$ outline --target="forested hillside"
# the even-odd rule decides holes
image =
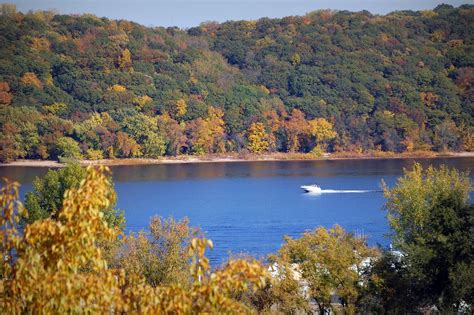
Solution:
[[[185,31],[177,28],[150,28],[128,21],[115,21],[90,15],[58,15],[52,12],[18,13],[12,5],[2,5],[0,23],[0,161],[22,158],[48,159],[67,158],[159,157],[165,155],[222,153],[227,152],[342,152],[444,150],[472,150],[474,146],[473,126],[474,38],[474,5],[465,5],[458,8],[442,5],[431,11],[414,12],[406,11],[380,16],[368,12],[318,11],[299,17],[205,24]]]

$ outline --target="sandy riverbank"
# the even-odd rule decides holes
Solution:
[[[352,154],[348,153],[330,154],[317,158],[310,154],[294,153],[279,153],[260,155],[253,155],[249,154],[245,155],[223,155],[201,156],[203,157],[193,156],[166,157],[159,159],[148,159],[142,158],[120,159],[86,160],[81,161],[81,165],[107,165],[111,166],[118,165],[136,165],[159,164],[199,163],[239,162],[266,161],[292,161],[305,160],[309,161],[324,160],[372,159],[392,159],[415,158],[426,158],[447,157],[451,158],[462,157],[474,157],[474,152],[451,152],[447,153],[425,152],[395,154],[391,153],[375,154]],[[48,160],[18,160],[7,163],[0,164],[0,166],[49,167],[62,167],[64,165],[56,161]]]

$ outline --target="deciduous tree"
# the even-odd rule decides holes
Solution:
[[[323,118],[316,118],[308,122],[310,134],[316,138],[316,146],[320,147],[324,152],[326,149],[328,141],[333,139],[336,137],[337,133],[334,131],[333,124]]]
[[[350,313],[354,313],[357,300],[359,296],[361,287],[366,283],[363,277],[363,268],[378,254],[375,250],[367,246],[364,239],[358,238],[344,231],[340,226],[337,225],[329,229],[320,227],[311,232],[305,232],[300,239],[285,238],[285,243],[279,251],[280,258],[293,265],[293,271],[301,275],[301,284],[308,286],[308,297],[316,300],[320,314],[330,310],[334,311],[332,301],[334,296],[339,297],[344,310]]]
[[[396,186],[391,189],[385,186],[386,206],[394,244],[402,252],[403,266],[407,270],[410,291],[417,296],[417,307],[429,307],[435,304],[441,312],[451,313],[459,311],[462,304],[466,303],[472,305],[473,301],[472,289],[474,252],[472,223],[474,218],[474,207],[468,200],[471,187],[469,177],[445,166],[436,169],[430,166],[424,171],[420,164],[415,164],[412,170],[406,170],[404,176],[399,179]]]
[[[82,158],[82,154],[79,145],[77,141],[70,137],[62,137],[57,140],[56,147],[56,155],[59,160],[80,159]]]
[[[259,154],[268,151],[269,147],[268,135],[267,135],[264,124],[260,122],[253,122],[250,127],[247,134],[248,140],[248,149],[253,153]]]

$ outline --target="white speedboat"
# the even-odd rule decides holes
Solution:
[[[305,192],[312,193],[318,193],[320,194],[322,190],[321,190],[320,186],[319,186],[315,184],[311,185],[306,185],[300,186]]]

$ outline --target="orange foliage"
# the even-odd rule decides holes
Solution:
[[[21,82],[24,84],[28,85],[32,85],[38,88],[42,89],[42,83],[38,78],[35,73],[31,72],[26,72],[21,78]]]
[[[224,134],[225,130],[225,126],[223,118],[223,113],[221,109],[209,106],[208,110],[208,114],[205,119],[199,118],[190,123],[191,139],[193,151],[197,154],[212,153],[221,153],[225,152]]]
[[[7,105],[11,103],[12,97],[11,93],[9,93],[10,89],[10,88],[7,82],[0,82],[0,104],[4,104]]]
[[[452,47],[458,47],[463,45],[464,44],[464,40],[462,39],[454,39],[449,41],[448,40],[448,45]]]
[[[308,132],[308,124],[305,118],[304,113],[297,109],[293,109],[291,113],[291,117],[286,121],[285,126],[287,132],[288,150],[289,152],[293,152],[298,151],[300,145],[300,141],[299,137],[304,134]]]
[[[117,140],[116,149],[115,151],[119,153],[121,156],[126,157],[137,157],[141,156],[141,149],[139,144],[132,138],[127,134],[123,132],[118,132],[117,135]]]
[[[420,96],[422,103],[426,106],[431,107],[438,101],[439,97],[435,94],[431,92],[420,92]]]
[[[88,32],[81,37],[76,39],[74,39],[74,43],[75,43],[78,49],[81,53],[83,53],[87,52],[87,50],[91,48],[93,44],[93,42],[96,38],[96,36],[95,32],[91,32],[93,31],[89,32]]]
[[[179,155],[183,149],[187,147],[187,138],[185,134],[185,126],[184,122],[180,123],[173,119],[171,117],[166,111],[163,115],[158,116],[158,126],[160,133],[165,135],[168,143],[168,150],[170,154],[175,155]]]

